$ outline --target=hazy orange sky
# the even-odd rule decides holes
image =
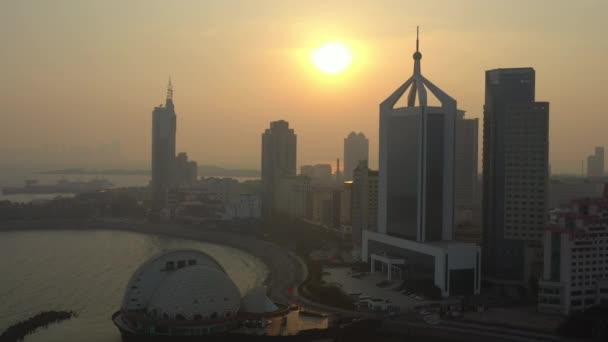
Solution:
[[[608,71],[608,27],[606,23],[608,0],[561,1],[557,0],[317,1],[267,1],[133,0],[123,1],[53,0],[0,2],[1,84],[0,166],[33,159],[65,161],[70,166],[93,166],[96,161],[70,154],[79,146],[92,147],[116,141],[121,142],[123,159],[147,165],[150,157],[151,110],[163,101],[168,77],[173,79],[178,124],[177,147],[202,164],[260,168],[260,136],[271,120],[287,119],[298,135],[298,164],[333,161],[342,155],[343,138],[352,130],[364,132],[370,139],[370,163],[377,166],[378,104],[411,75],[416,24],[421,26],[422,73],[455,98],[469,117],[482,117],[485,69],[528,66],[536,68],[537,100],[551,102],[550,160],[554,172],[579,172],[580,162],[597,145],[608,145],[608,112],[604,100]],[[353,66],[343,74],[324,76],[310,65],[309,51],[329,40],[340,40],[354,50]]]

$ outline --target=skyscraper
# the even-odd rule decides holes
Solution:
[[[369,141],[362,132],[357,133],[351,132],[344,140],[344,164],[343,179],[348,181],[353,179],[353,171],[361,160],[368,160],[369,148]]]
[[[354,170],[352,184],[351,207],[352,241],[355,252],[360,255],[362,238],[363,231],[377,231],[378,190],[378,171],[368,169],[368,160],[361,160]]]
[[[481,261],[479,247],[473,244],[453,241],[454,213],[455,137],[456,130],[457,104],[455,100],[423,76],[421,72],[421,57],[417,39],[413,75],[384,101],[380,105],[379,177],[378,196],[378,231],[362,231],[362,261],[371,262],[372,273],[379,267],[386,271],[388,279],[397,277],[422,284],[426,287],[434,288],[443,296],[479,293],[480,284],[479,269]],[[434,95],[441,106],[428,106],[427,95]],[[396,107],[398,102],[408,90],[406,107]]]
[[[270,127],[262,135],[262,169],[263,215],[267,218],[271,216],[276,207],[275,200],[276,193],[279,187],[280,180],[284,178],[296,176],[297,141],[297,137],[293,129],[289,129],[289,122],[282,120],[271,122]]]
[[[442,240],[449,240],[453,237],[455,124],[457,109],[456,101],[421,75],[420,67],[421,53],[417,50],[414,54],[414,74],[400,87],[380,105],[379,202],[378,221],[378,231],[420,242]],[[441,107],[427,106],[427,89],[441,103]],[[406,107],[394,108],[398,101],[409,88]]]
[[[602,146],[595,147],[595,151],[594,155],[589,156],[587,160],[587,177],[604,177],[604,147]]]
[[[549,102],[535,102],[535,71],[531,68],[513,68],[486,71],[484,116],[483,177],[483,197],[482,210],[484,273],[488,280],[499,282],[518,282],[527,287],[531,277],[538,277],[542,263],[542,252],[540,245],[544,225],[547,217]]]
[[[479,216],[478,211],[477,191],[478,185],[478,119],[470,119],[464,117],[464,111],[457,114],[456,125],[455,152],[455,217],[456,225],[464,221],[472,222],[474,218]]]
[[[176,137],[176,115],[173,102],[173,90],[171,80],[169,80],[165,105],[161,105],[155,108],[152,114],[152,178],[151,183],[152,195],[152,199],[156,208],[161,208],[167,204],[167,192],[174,182],[175,174],[175,155],[176,149],[175,145]]]

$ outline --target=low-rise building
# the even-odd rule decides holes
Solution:
[[[602,180],[594,179],[589,179],[580,177],[572,178],[557,179],[555,178],[550,180],[549,187],[549,192],[548,207],[551,209],[558,208],[562,206],[569,206],[573,200],[584,198],[594,198],[602,196],[604,187],[604,183]]]
[[[257,219],[261,218],[261,199],[259,195],[253,194],[240,194],[237,198],[230,203],[226,204],[224,214],[224,219],[228,220],[237,219]]]
[[[543,239],[544,253],[544,265],[543,276],[539,283],[538,307],[539,311],[548,312],[558,312],[566,315],[572,312],[585,310],[585,308],[608,301],[608,198],[602,198],[574,200],[569,207],[551,211],[549,223],[545,230]]]

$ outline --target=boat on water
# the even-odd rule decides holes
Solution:
[[[193,250],[178,250],[166,252],[147,261],[136,270],[128,283],[120,310],[113,314],[112,321],[120,332],[124,342],[149,341],[332,341],[341,329],[337,326],[330,326],[329,319],[326,315],[311,315],[297,306],[274,303],[267,297],[265,288],[259,287],[250,290],[243,296],[240,291],[218,262],[207,254]]]
[[[77,194],[79,193],[96,191],[108,189],[112,187],[113,183],[105,179],[94,179],[86,181],[78,181],[60,180],[55,184],[41,184],[36,180],[26,180],[23,187],[4,187],[2,190],[3,194],[7,195],[16,194],[53,194],[70,193]]]

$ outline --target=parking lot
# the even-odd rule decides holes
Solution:
[[[348,294],[359,294],[359,298],[366,302],[379,303],[384,303],[383,307],[389,305],[399,307],[401,313],[412,311],[415,307],[430,303],[430,302],[415,294],[406,295],[396,289],[403,285],[401,280],[394,281],[385,285],[383,283],[386,279],[386,275],[379,273],[357,275],[353,276],[350,268],[346,267],[338,268],[324,268],[323,280],[329,284],[335,284],[341,287],[344,292]]]

